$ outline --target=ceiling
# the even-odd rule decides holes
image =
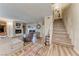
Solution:
[[[0,3],[0,17],[5,17],[13,19],[25,20],[27,23],[34,22],[38,22],[43,20],[45,16],[47,16],[52,15],[51,4],[47,3],[11,3],[13,4],[9,3],[4,4]]]

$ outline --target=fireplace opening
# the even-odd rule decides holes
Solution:
[[[6,22],[4,22],[0,21],[0,35],[6,35],[6,29],[7,31],[6,26]]]

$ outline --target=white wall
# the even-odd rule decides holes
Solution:
[[[75,48],[79,50],[79,4],[75,3],[77,4],[71,4],[69,8],[66,9],[63,13],[63,19],[68,33],[70,38],[72,39],[72,43],[74,44]]]
[[[43,37],[44,33],[43,32],[44,28],[43,25],[44,27],[43,22],[38,22],[36,23],[32,23],[26,24],[26,31],[27,35],[28,33],[28,26],[31,26],[31,28],[29,28],[30,29],[34,29],[38,32],[40,32],[40,37]],[[41,26],[41,28],[39,29],[36,28],[37,24],[40,24]]]
[[[53,17],[51,16],[46,16],[44,22],[44,38],[47,34],[48,36],[48,32],[50,35],[50,43],[51,45],[53,31]],[[49,18],[48,19],[48,17],[49,17]]]

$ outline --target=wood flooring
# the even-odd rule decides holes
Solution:
[[[19,56],[79,56],[79,51],[75,50],[75,49],[72,43],[70,38],[69,37],[67,33],[64,25],[62,21],[63,20],[58,20],[54,21],[54,25],[53,23],[54,26],[53,31],[53,35],[52,44],[49,46],[45,46],[44,43],[44,39],[38,39],[36,43],[34,44],[31,42],[28,43],[27,41],[26,44],[23,49],[21,53],[19,53]]]

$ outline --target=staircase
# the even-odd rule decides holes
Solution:
[[[38,53],[39,55],[44,56],[79,56],[79,51],[78,51],[75,49],[74,48],[73,44],[71,43],[71,39],[69,37],[67,33],[64,25],[61,19],[59,20],[55,20],[53,26],[54,26],[53,29],[53,35],[52,44],[50,46],[46,46],[39,50]]]
[[[55,20],[53,26],[54,26],[53,29],[53,40],[52,40],[54,44],[56,44],[64,46],[73,48],[73,46],[71,42],[71,40],[68,35],[66,31],[65,27],[62,21],[62,19],[58,19],[60,20]]]

